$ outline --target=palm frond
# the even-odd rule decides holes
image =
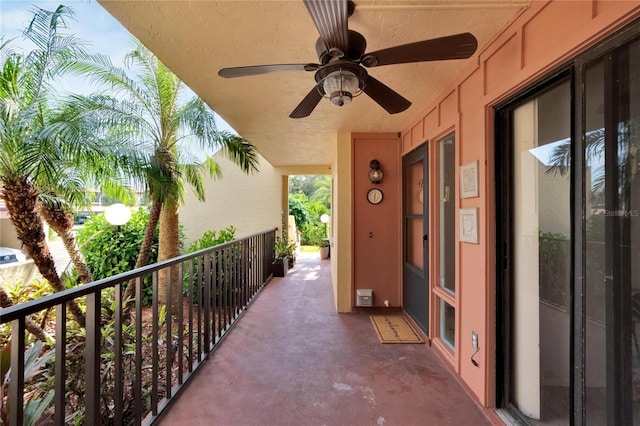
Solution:
[[[259,164],[258,155],[253,145],[245,139],[239,136],[233,135],[227,132],[219,133],[219,142],[222,152],[233,162],[240,167],[243,172],[252,174],[259,171]]]
[[[207,162],[200,164],[185,164],[181,165],[181,171],[185,178],[186,182],[190,184],[198,200],[203,202],[205,199],[205,187],[203,175],[204,175],[205,169],[209,168],[210,173],[212,170],[211,165],[206,163],[211,162],[215,163],[211,158]],[[216,163],[213,170],[219,172],[215,175],[220,175],[220,170]]]

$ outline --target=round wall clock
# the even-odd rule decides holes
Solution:
[[[375,204],[379,204],[382,200],[383,198],[383,194],[381,190],[377,188],[371,188],[367,193],[367,198],[368,202],[375,205]]]

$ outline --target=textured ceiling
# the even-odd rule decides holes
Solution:
[[[296,71],[230,79],[221,78],[216,73],[223,67],[285,63],[317,63],[315,42],[319,35],[301,0],[227,0],[217,1],[99,0],[100,4],[151,50],[195,92],[244,137],[250,140],[273,166],[329,165],[333,158],[333,147],[338,131],[365,132],[397,132],[406,127],[449,83],[469,63],[477,60],[478,52],[500,32],[529,2],[522,0],[470,0],[388,1],[356,0],[356,11],[349,21],[349,28],[361,33],[367,40],[367,52],[412,42],[469,31],[478,39],[479,49],[471,59],[383,66],[368,69],[369,73],[414,103],[409,109],[399,114],[390,115],[364,94],[347,106],[337,108],[324,98],[310,116],[302,119],[288,118],[291,112],[315,84],[313,73]]]

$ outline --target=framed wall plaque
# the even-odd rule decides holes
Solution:
[[[460,166],[460,184],[461,188],[460,193],[461,198],[471,198],[479,196],[478,183],[478,161],[477,161]]]
[[[460,217],[460,226],[459,241],[464,242],[470,243],[477,244],[479,243],[478,234],[478,208],[466,208],[464,209],[460,209],[459,213]]]

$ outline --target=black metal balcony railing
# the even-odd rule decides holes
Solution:
[[[152,265],[8,308],[0,310],[0,325],[11,323],[10,371],[7,383],[0,383],[8,401],[3,407],[5,420],[11,425],[23,425],[35,412],[57,425],[77,422],[83,416],[85,424],[149,424],[153,422],[215,347],[271,276],[275,228],[242,239]],[[51,347],[53,361],[40,367],[42,374],[34,375],[24,363],[32,355],[27,353],[34,346],[32,337],[28,339],[24,321],[28,316],[53,310],[56,317],[47,323],[55,336],[45,346]],[[67,322],[66,306],[72,299],[86,305],[86,335],[79,335]],[[158,304],[158,286],[170,279],[181,291],[167,291],[167,302],[164,308]],[[131,279],[136,283],[135,300],[128,303],[122,300],[124,288]],[[152,285],[153,301],[150,307],[143,306],[142,296],[145,285]],[[26,407],[30,402],[39,407]]]

